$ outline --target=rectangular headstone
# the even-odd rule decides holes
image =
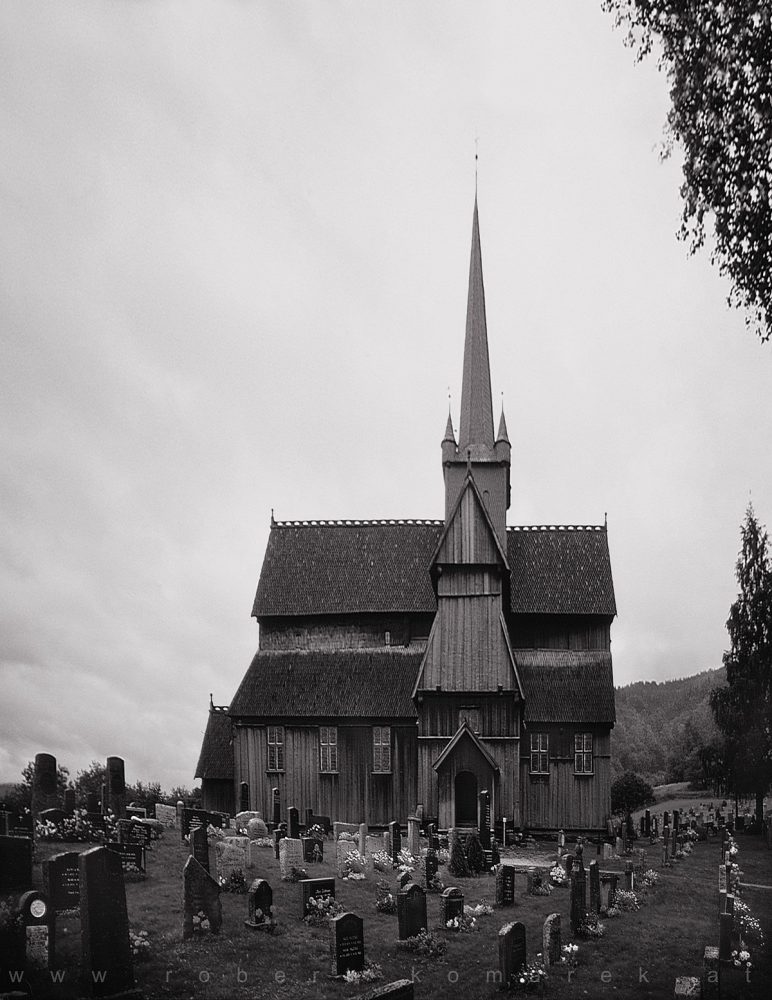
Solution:
[[[299,869],[303,869],[303,859],[302,844],[299,839],[284,837],[279,842],[279,859],[282,878],[286,878],[290,875],[293,868]]]
[[[719,948],[712,946],[706,946],[704,952],[702,982],[702,1000],[719,1000],[720,996],[720,971]]]
[[[58,914],[78,909],[80,902],[80,886],[79,853],[74,851],[60,853],[52,856],[43,862],[43,875],[46,894],[54,913]]]
[[[514,906],[515,886],[515,870],[514,866],[502,863],[496,867],[496,905],[502,907]]]
[[[176,826],[177,812],[175,807],[158,803],[155,805],[155,818],[167,828],[173,828]]]
[[[420,822],[418,818],[410,815],[407,819],[407,850],[415,857],[420,857]]]
[[[108,842],[103,846],[108,850],[119,857],[124,878],[129,877],[140,878],[146,874],[146,859],[144,846],[137,844],[127,844]]]
[[[394,982],[375,987],[363,994],[359,994],[356,1000],[414,1000],[414,985],[412,980],[399,980]]]
[[[561,917],[560,913],[552,913],[545,919],[543,927],[543,955],[544,961],[547,966],[559,964],[562,958]]]
[[[120,855],[104,847],[96,847],[85,851],[79,855],[81,915],[81,966],[84,981],[93,997],[105,997],[130,991],[135,985],[123,872]]]
[[[388,829],[390,841],[390,855],[393,862],[398,862],[400,851],[402,850],[400,826],[398,822],[394,821],[388,824]]]
[[[335,899],[336,891],[336,883],[334,878],[320,878],[316,879],[308,879],[300,880],[299,884],[301,888],[301,917],[307,916],[311,909],[310,903],[310,899],[325,900],[331,897]]]
[[[33,843],[31,839],[26,837],[6,836],[0,836],[0,889],[14,888],[19,887],[26,889],[32,885],[32,865]]]
[[[248,917],[245,921],[245,925],[253,929],[270,930],[274,927],[272,889],[268,882],[262,879],[255,879],[248,890]]]
[[[426,894],[422,887],[413,883],[409,884],[397,894],[397,911],[399,940],[405,940],[411,937],[415,937],[421,929],[426,929],[427,923]]]
[[[525,964],[527,959],[526,948],[526,933],[524,925],[520,921],[507,924],[499,930],[498,940],[499,946],[499,966],[503,989],[509,989],[516,975]]]
[[[216,871],[218,880],[221,884],[230,880],[232,875],[239,873],[245,876],[247,868],[247,847],[249,842],[247,838],[231,838],[215,842]]]
[[[184,904],[183,927],[183,937],[188,938],[194,935],[196,926],[200,926],[194,919],[202,914],[209,922],[209,931],[214,934],[220,933],[222,921],[222,909],[220,897],[220,887],[214,878],[190,855],[187,860],[183,870],[183,898]]]
[[[600,875],[597,861],[592,861],[589,866],[589,908],[591,913],[598,914],[600,911],[601,902],[600,883]]]
[[[586,910],[586,880],[585,873],[583,868],[576,868],[571,872],[570,891],[570,917],[571,931],[572,935],[576,935],[580,927],[584,921]]]
[[[294,806],[288,808],[288,837],[292,839],[300,839],[299,810]]]
[[[333,976],[342,976],[351,970],[359,972],[364,968],[364,948],[363,919],[352,913],[344,913],[332,918],[329,922],[331,965],[331,972]]]
[[[365,846],[367,855],[373,855],[371,854],[382,852],[384,848],[382,835],[377,835],[367,834]]]
[[[449,921],[464,915],[464,897],[462,891],[456,887],[447,887],[442,893],[440,899],[440,909],[441,923],[446,927]]]
[[[210,872],[208,829],[205,825],[191,829],[190,838],[190,853],[202,866],[208,872]]]

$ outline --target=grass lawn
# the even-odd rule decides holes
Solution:
[[[247,876],[266,878],[274,890],[274,907],[281,931],[271,936],[245,928],[246,896],[223,894],[223,927],[221,935],[182,941],[182,868],[187,852],[172,829],[148,853],[148,879],[126,886],[132,931],[147,930],[151,944],[150,959],[135,964],[136,981],[146,997],[245,998],[278,1000],[355,997],[370,987],[330,980],[328,930],[309,927],[299,919],[301,887],[281,881],[271,849],[263,851],[261,867]],[[579,964],[573,971],[561,966],[551,968],[544,996],[565,998],[669,998],[677,975],[700,975],[705,944],[718,944],[718,887],[719,841],[715,839],[696,845],[691,856],[664,870],[659,853],[649,852],[647,866],[660,872],[660,880],[644,899],[639,911],[604,920],[606,933],[599,940],[580,941]],[[562,914],[563,942],[570,941],[568,888],[554,888],[551,897],[525,896],[524,877],[517,877],[516,905],[479,918],[479,932],[461,935],[439,928],[440,900],[434,893],[427,896],[429,925],[448,943],[447,953],[434,961],[396,949],[397,917],[375,911],[376,880],[387,877],[396,893],[397,876],[376,873],[364,882],[337,881],[337,897],[344,907],[364,918],[366,960],[382,966],[383,982],[414,977],[417,1000],[494,998],[501,994],[486,974],[498,969],[497,932],[504,923],[519,919],[526,927],[529,959],[542,950],[542,922],[552,911]],[[761,919],[767,942],[765,952],[752,955],[757,964],[748,985],[737,969],[723,972],[722,999],[768,997],[772,974],[768,943],[772,937],[772,891],[749,889],[743,895],[753,914]],[[78,997],[79,919],[59,920],[57,958],[65,973],[64,984],[53,988],[42,974],[33,977],[34,997]],[[772,855],[760,838],[740,834],[739,861],[747,882],[772,885]],[[462,887],[467,903],[494,902],[495,886],[492,876],[453,881],[441,867],[442,881]],[[34,883],[42,888],[40,861],[51,854],[84,846],[39,843]],[[334,876],[332,843],[328,842],[325,863],[307,866],[309,877]],[[623,867],[619,862],[599,862],[602,870]],[[585,864],[594,859],[585,850]]]

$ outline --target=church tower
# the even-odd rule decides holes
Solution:
[[[510,445],[502,411],[498,434],[494,437],[490,374],[477,202],[475,198],[468,292],[459,439],[456,443],[450,416],[441,446],[446,495],[444,529],[430,563],[437,604],[437,611],[413,694],[418,716],[418,795],[430,815],[437,815],[441,827],[478,825],[478,798],[484,790],[490,795],[493,818],[519,813],[518,778],[519,715],[523,692],[510,646],[504,612],[509,593],[510,570],[507,553],[506,514],[510,497]]]

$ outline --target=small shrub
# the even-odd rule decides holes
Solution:
[[[464,849],[460,839],[456,839],[451,849],[448,864],[448,870],[450,874],[456,877],[469,877],[471,873]]]
[[[397,941],[396,945],[398,949],[410,951],[420,955],[432,958],[437,958],[444,954],[447,950],[447,943],[426,929],[422,929],[416,936],[401,941]]]

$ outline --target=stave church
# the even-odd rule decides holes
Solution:
[[[478,211],[475,198],[472,235],[458,440],[449,417],[440,449],[446,499],[441,520],[278,521],[273,518],[252,612],[259,624],[259,647],[228,707],[211,705],[197,770],[205,807],[233,812],[245,804],[270,816],[273,790],[278,788],[282,804],[347,822],[383,825],[421,811],[442,828],[477,825],[479,792],[489,791],[492,820],[531,832],[604,830],[610,809],[610,733],[616,719],[609,631],[616,612],[606,526],[508,526],[511,448],[503,412],[494,430]]]

